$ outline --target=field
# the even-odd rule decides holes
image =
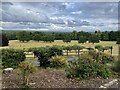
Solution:
[[[118,45],[116,43],[116,42],[111,41],[113,42],[109,41],[102,41],[99,43],[92,44],[92,43],[79,44],[77,41],[71,41],[71,43],[65,43],[61,40],[54,40],[56,41],[51,43],[47,42],[41,42],[43,41],[37,42],[33,41],[22,43],[24,42],[20,42],[17,40],[10,40],[9,42],[9,46],[5,47],[0,47],[1,48],[14,48],[21,49],[25,49],[33,47],[42,47],[47,46],[60,45],[58,46],[66,45],[64,46],[71,45],[81,45],[87,47],[94,47],[96,45],[109,46],[113,46],[113,55],[117,56],[118,54]]]

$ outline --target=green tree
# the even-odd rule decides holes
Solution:
[[[71,34],[71,39],[73,40],[77,40],[77,31],[73,31]]]
[[[109,32],[107,31],[103,32],[102,32],[101,36],[101,40],[104,41],[109,41]]]
[[[85,47],[77,45],[73,45],[72,48],[74,51],[75,49],[78,54],[79,57],[80,55],[80,50],[84,49]]]
[[[95,34],[91,34],[91,36],[89,38],[89,42],[94,43],[92,44],[96,43],[99,43],[99,36],[98,38]]]
[[[21,31],[23,32],[19,32],[17,37],[20,42],[23,41],[21,42],[25,42],[26,40],[26,42],[30,41],[30,33],[25,31]]]
[[[95,31],[95,35],[97,35],[101,41],[101,37],[102,33],[101,31]]]
[[[32,40],[37,41],[42,41],[43,37],[45,34],[42,32],[41,32],[35,31],[37,32],[33,32],[32,35]]]
[[[82,36],[80,36],[78,42],[79,43],[85,43],[87,41],[86,37]]]
[[[54,42],[55,38],[56,37],[52,34],[45,34],[47,35],[43,36],[42,40],[45,42],[51,42],[49,43]]]
[[[69,50],[70,52],[72,50],[72,46],[68,45],[70,46],[65,46],[63,49],[64,51],[65,49],[68,57]]]
[[[112,41],[116,41],[117,39],[118,32],[116,31],[110,31],[109,34],[109,40]]]
[[[63,42],[68,42],[66,43],[71,42],[71,37],[69,33],[65,33],[64,37]]]
[[[77,38],[78,40],[80,36],[82,36],[86,38],[88,40],[91,34],[92,33],[81,31],[77,33]]]
[[[0,46],[8,46],[9,44],[9,42],[8,38],[5,33],[0,33]]]
[[[6,32],[6,34],[9,40],[17,40],[17,32],[15,32],[9,31],[11,32]]]
[[[40,41],[41,40],[41,36],[39,34],[35,34],[33,37],[33,40],[36,41]]]

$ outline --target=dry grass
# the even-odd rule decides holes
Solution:
[[[104,41],[102,41],[99,43],[94,44],[90,43],[80,44],[76,41],[72,41],[71,43],[65,43],[61,40],[56,40],[56,41],[52,43],[46,42],[48,43],[44,42],[40,41],[40,42],[31,41],[26,43],[20,42],[17,40],[10,40],[9,42],[9,46],[7,47],[3,47],[6,48],[11,48],[24,49],[24,48],[27,49],[25,48],[38,47],[42,47],[49,46],[58,45],[62,46],[63,45],[67,46],[68,45],[76,45],[74,44],[79,45],[81,45],[87,47],[94,47],[96,45],[109,46],[113,46],[113,55],[117,56],[118,54],[118,44],[117,46],[116,42]]]

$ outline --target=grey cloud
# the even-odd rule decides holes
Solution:
[[[9,24],[11,23],[7,23],[7,25],[2,27],[5,28],[41,28],[45,28],[49,26],[51,25],[49,24],[56,24],[65,25],[67,22],[68,26],[68,27],[72,27],[87,26],[96,26],[104,28],[105,26],[109,21],[109,19],[111,23],[114,21],[117,21],[118,10],[117,12],[118,7],[117,3],[92,3],[94,2],[90,3],[86,2],[68,3],[61,3],[57,2],[43,3],[33,2],[29,3],[25,2],[27,3],[3,3],[2,8],[1,10],[0,8],[0,12],[2,12],[2,21],[5,22],[13,22],[14,24],[10,25]],[[51,17],[57,17],[57,19],[51,19]],[[30,22],[32,22],[32,24],[30,25],[27,24]],[[63,16],[65,17],[63,18],[59,18]],[[90,21],[86,21],[83,19],[85,19]],[[98,24],[95,22],[99,22],[100,24]],[[19,21],[19,24],[15,24],[15,23],[18,23]],[[112,19],[114,20],[112,21],[111,19]],[[81,21],[83,20],[85,21]],[[97,24],[93,24],[95,23]],[[112,29],[111,27],[110,29]],[[70,19],[71,18],[73,19]],[[100,19],[102,20],[99,20]],[[39,24],[40,23],[42,24]]]
[[[68,21],[68,26],[89,26],[91,24],[89,22],[85,21],[79,21],[75,20],[77,21],[73,20],[72,21]]]

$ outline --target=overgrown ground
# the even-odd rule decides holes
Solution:
[[[114,78],[110,79],[104,79],[100,78],[92,79],[81,81],[80,82],[76,80],[72,79],[69,79],[66,77],[63,69],[55,70],[57,69],[46,69],[38,68],[38,70],[36,74],[30,76],[30,83],[33,89],[34,88],[98,88],[102,85],[112,80]],[[20,88],[21,79],[17,77],[17,72],[19,71],[15,70],[11,73],[9,73],[3,74],[3,86],[1,87],[6,88]]]
[[[80,82],[73,79],[69,79],[65,76],[65,72],[64,69],[58,69],[60,70],[54,69],[48,69],[38,68],[38,70],[36,74],[30,76],[30,82],[33,88],[97,88],[101,86],[103,84],[112,80],[114,78],[110,79],[106,79],[100,78],[92,79],[81,81]],[[87,47],[94,47],[96,45],[109,46],[113,46],[113,55],[116,56],[118,55],[118,47],[116,43],[117,42],[111,42],[103,41],[99,43],[95,44],[88,43],[84,44],[78,44],[78,42],[77,41],[73,41],[70,43],[65,43],[62,41],[61,40],[53,42],[54,43],[50,43],[38,42],[32,41],[25,43],[20,42],[16,40],[13,40],[9,42],[9,46],[7,47],[0,47],[3,48],[14,48],[19,49],[17,48],[21,49],[35,47],[40,47],[56,45],[61,45],[59,46],[63,45],[67,46],[68,45],[81,45]],[[18,77],[17,72],[19,71],[15,70],[13,72],[4,74],[3,75],[2,80],[4,81],[2,82],[3,86],[1,87],[6,88],[16,88],[20,87],[20,84],[22,80],[19,78]],[[36,64],[37,63],[35,58],[31,57],[27,57],[27,59],[26,60]],[[65,55],[64,57],[66,57]]]

